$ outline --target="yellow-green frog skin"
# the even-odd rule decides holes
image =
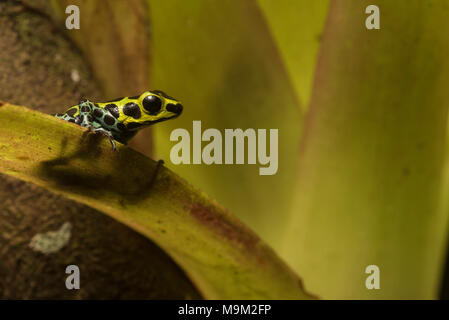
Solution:
[[[55,114],[55,117],[68,121],[101,133],[108,137],[112,145],[114,151],[116,147],[114,140],[126,144],[136,134],[138,130],[156,123],[178,117],[182,113],[183,107],[179,101],[158,90],[153,91],[147,91],[140,95],[129,97],[123,97],[102,103],[96,103],[86,100],[82,101],[77,105],[71,107],[63,114]]]

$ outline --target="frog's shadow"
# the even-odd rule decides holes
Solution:
[[[86,131],[81,138],[78,149],[70,153],[66,153],[68,138],[64,137],[61,143],[61,151],[59,156],[51,160],[41,161],[36,168],[38,174],[44,179],[52,182],[54,186],[59,189],[66,190],[80,194],[87,194],[93,198],[106,192],[116,194],[122,203],[131,202],[137,202],[146,198],[150,195],[158,167],[147,175],[130,166],[128,161],[131,150],[127,148],[122,148],[111,155],[114,159],[113,163],[113,167],[110,172],[106,173],[102,170],[83,170],[82,166],[76,166],[73,161],[77,159],[87,163],[95,167],[101,166],[101,163],[92,163],[92,159],[98,159],[103,152],[99,144],[104,137],[99,134],[90,134]]]

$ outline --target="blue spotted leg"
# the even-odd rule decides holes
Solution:
[[[88,100],[81,100],[78,106],[69,109],[66,113],[62,114],[55,114],[54,116],[61,119],[74,123],[87,128],[92,132],[102,134],[108,138],[112,146],[113,151],[117,150],[116,149],[116,144],[114,140],[112,132],[104,129],[100,119],[96,119],[93,115],[95,114],[95,110],[100,108],[96,107],[94,103],[93,103]],[[75,118],[74,116],[79,109],[79,114]]]

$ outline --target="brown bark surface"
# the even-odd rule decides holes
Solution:
[[[19,299],[47,298],[62,299],[129,299],[169,299],[200,298],[199,294],[180,268],[158,247],[151,241],[98,211],[33,185],[0,174],[0,299],[14,298]],[[65,108],[81,98],[100,99],[102,95],[78,49],[60,33],[46,16],[15,1],[0,2],[0,100],[23,105],[48,113],[63,112]],[[63,225],[69,226],[70,231],[67,243],[56,251],[44,253],[29,245],[36,235],[61,230]],[[72,263],[80,268],[81,290],[67,290],[65,284],[66,277],[65,268]]]

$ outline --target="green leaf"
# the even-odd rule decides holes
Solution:
[[[263,238],[276,247],[283,233],[290,203],[294,178],[291,173],[295,171],[295,156],[302,126],[302,114],[300,105],[274,40],[271,36],[261,11],[255,1],[209,1],[205,0],[191,1],[149,1],[153,43],[151,75],[154,87],[168,92],[183,102],[185,112],[175,121],[162,123],[155,128],[155,145],[158,156],[167,160],[174,142],[168,142],[171,131],[179,127],[187,129],[192,134],[192,120],[201,120],[203,130],[214,127],[222,132],[227,128],[279,129],[279,171],[273,176],[259,176],[259,165],[173,165],[168,163],[169,168],[182,175],[189,181],[200,187],[256,230]]]
[[[377,0],[381,15],[381,30],[367,30],[365,26],[365,8],[373,1],[334,1],[331,6],[329,18],[325,31],[306,128],[299,161],[299,170],[293,217],[285,244],[285,255],[291,263],[305,278],[307,287],[325,298],[400,298],[435,298],[438,290],[447,232],[448,210],[442,204],[441,191],[446,132],[449,73],[449,37],[444,32],[449,26],[447,1]],[[367,290],[365,268],[373,264],[380,268],[380,290]]]
[[[119,145],[117,152],[113,152],[108,141],[101,136],[90,134],[84,128],[26,108],[2,103],[0,107],[0,171],[7,174],[33,183],[98,210],[125,224],[154,241],[180,265],[205,298],[238,299],[306,299],[311,298],[302,288],[300,279],[256,235],[233,216],[205,195],[165,168],[161,167],[154,179],[156,163],[129,148]]]
[[[309,0],[300,0],[296,1],[284,0],[277,1],[269,0],[257,0],[264,14],[282,57],[287,70],[301,103],[301,108],[308,109],[317,58],[321,42],[322,34],[330,1],[326,0],[313,1]]]

